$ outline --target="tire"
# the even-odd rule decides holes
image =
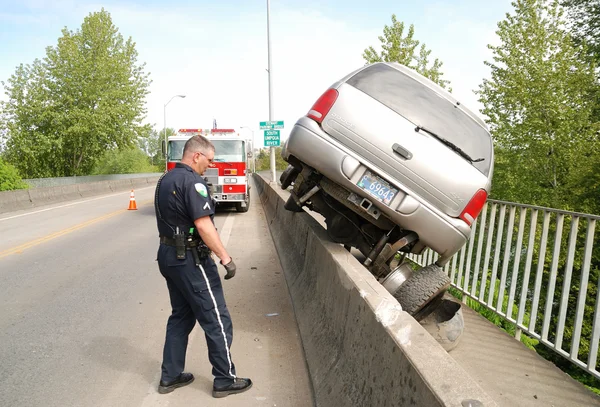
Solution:
[[[248,195],[248,199],[245,207],[242,207],[241,203],[240,202],[236,203],[236,211],[239,212],[243,213],[248,212],[250,204],[250,195]]]
[[[431,264],[413,273],[411,277],[403,283],[393,295],[399,302],[403,309],[418,321],[426,317],[441,303],[443,295],[450,285],[450,279],[440,267],[434,264]]]
[[[284,190],[288,188],[295,180],[297,177],[299,173],[299,171],[291,165],[288,165],[288,166],[283,172],[280,177],[281,187]]]

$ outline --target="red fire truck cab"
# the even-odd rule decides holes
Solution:
[[[168,138],[166,171],[170,170],[181,160],[185,142],[194,135],[202,135],[211,141],[215,147],[215,154],[213,162],[202,176],[206,179],[211,190],[211,195],[217,207],[234,206],[238,212],[247,212],[250,204],[249,165],[252,154],[252,140],[243,138],[233,129],[180,129],[177,134]]]

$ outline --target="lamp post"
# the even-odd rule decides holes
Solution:
[[[253,168],[253,172],[256,172],[255,161],[255,155],[256,155],[254,150],[255,148],[255,144],[254,146],[255,141],[254,134],[254,130],[246,126],[242,126],[239,128],[244,128],[250,130],[252,134],[252,150]]]
[[[267,0],[267,36],[268,58],[268,79],[269,101],[269,121],[272,121],[274,116],[273,111],[273,92],[272,75],[271,52],[270,25],[270,0]],[[270,163],[272,178],[273,183],[276,183],[276,165],[275,152],[276,150],[274,146],[270,146]]]
[[[175,98],[177,97],[181,98],[185,98],[187,96],[185,95],[176,95],[172,97],[171,98],[168,102],[164,104],[163,115],[164,113],[164,133],[165,153],[165,161],[169,160],[168,159],[168,143],[166,131],[166,108],[169,103]]]

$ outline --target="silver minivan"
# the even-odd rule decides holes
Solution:
[[[325,216],[329,238],[350,250],[353,246],[365,256],[364,264],[397,299],[405,310],[418,319],[425,318],[440,301],[451,281],[441,268],[465,244],[471,233],[471,226],[485,204],[491,185],[494,158],[492,138],[485,123],[444,89],[415,71],[400,64],[382,62],[361,67],[329,87],[306,114],[297,121],[282,149],[282,156],[290,164],[280,177],[282,188],[293,186],[285,208],[291,211],[301,211],[304,206]],[[420,253],[426,248],[430,248],[440,255],[436,262],[414,272],[399,259],[407,253]]]

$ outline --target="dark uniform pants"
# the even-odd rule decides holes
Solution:
[[[210,257],[201,260],[201,265],[197,267],[190,251],[186,251],[186,260],[176,259],[176,248],[161,244],[158,251],[158,264],[161,273],[166,280],[170,296],[172,311],[167,324],[162,367],[162,380],[169,381],[176,379],[184,370],[188,338],[197,320],[204,331],[207,343],[209,360],[213,367],[214,385],[219,386],[231,384],[236,374],[230,351],[233,335],[232,322],[225,301],[221,281],[216,264]]]

